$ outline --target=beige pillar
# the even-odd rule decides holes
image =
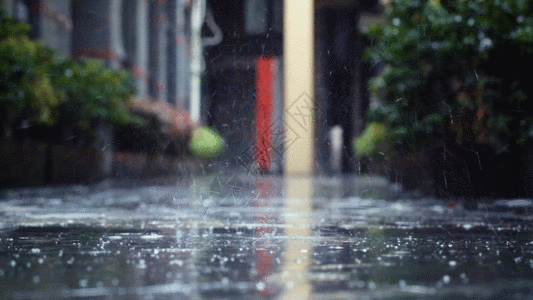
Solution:
[[[284,42],[285,102],[284,118],[286,125],[285,133],[293,131],[297,134],[293,136],[286,135],[284,163],[284,172],[288,175],[307,175],[313,173],[314,149],[314,87],[313,83],[314,65],[313,61],[314,45],[314,0],[284,0]]]

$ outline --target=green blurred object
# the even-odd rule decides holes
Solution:
[[[189,142],[188,147],[190,152],[194,157],[207,159],[216,157],[224,153],[226,146],[225,141],[215,129],[208,127],[199,127],[193,131],[192,137]]]
[[[364,157],[371,157],[377,154],[386,150],[387,142],[387,130],[386,126],[380,123],[376,122],[371,122],[365,130],[362,135],[354,139],[352,145],[355,151],[359,156]]]

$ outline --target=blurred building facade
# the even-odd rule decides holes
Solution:
[[[128,69],[136,81],[137,99],[167,102],[180,109],[187,109],[189,89],[188,85],[189,75],[189,40],[190,26],[187,20],[190,13],[190,0],[94,0],[86,1],[64,0],[2,0],[2,7],[16,19],[29,23],[32,27],[30,36],[53,48],[59,56],[86,57],[105,59],[109,67]]]
[[[110,67],[128,69],[136,80],[137,100],[163,102],[185,111],[189,111],[191,72],[191,17],[193,0],[2,0],[2,6],[17,19],[32,24],[31,37],[55,49],[59,55],[78,57],[91,57],[104,59]],[[287,134],[283,117],[283,102],[298,99],[283,99],[283,0],[206,0],[207,6],[203,34],[205,69],[202,78],[201,122],[218,129],[228,144],[226,154],[220,159],[231,165],[243,164],[248,167],[256,162],[256,123],[258,111],[256,98],[259,78],[257,65],[260,58],[269,59],[271,66],[271,126],[267,126],[271,133],[270,150],[272,155],[269,167],[271,171],[281,171],[283,163],[283,135]],[[369,64],[362,62],[362,55],[368,43],[360,31],[371,22],[380,18],[381,6],[378,0],[315,0],[315,89],[314,100],[316,123],[315,129],[316,143],[315,159],[318,173],[332,171],[330,130],[339,125],[343,130],[342,169],[347,172],[357,171],[357,162],[351,150],[351,139],[362,131],[368,103],[367,81],[373,72]],[[220,41],[209,42],[209,37],[219,34]]]
[[[283,94],[283,0],[233,0],[223,1],[211,0],[210,4],[215,20],[223,34],[222,43],[205,48],[208,89],[205,95],[207,123],[220,131],[228,143],[228,151],[223,158],[230,164],[243,164],[247,166],[254,164],[254,133],[256,137],[258,114],[262,113],[257,106],[258,79],[258,59],[262,57],[272,59],[272,108],[270,132],[271,163],[269,169],[274,172],[281,171],[283,152],[291,143],[283,143],[283,135],[297,138],[302,129],[286,127],[283,118],[284,102],[313,101],[315,120],[315,173],[328,173],[337,171],[354,172],[359,171],[359,163],[352,150],[351,140],[362,132],[369,101],[367,81],[377,70],[361,60],[368,43],[362,32],[369,24],[382,18],[383,4],[378,0],[315,0],[315,46],[314,99],[284,99]],[[333,154],[331,132],[334,127],[341,127],[341,150],[339,154]],[[332,155],[339,155],[340,166],[335,166],[331,159]]]

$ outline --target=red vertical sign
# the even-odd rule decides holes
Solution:
[[[272,116],[272,98],[273,90],[272,86],[273,80],[273,59],[269,58],[261,57],[257,59],[256,66],[256,74],[255,78],[256,92],[255,127],[255,161],[261,170],[268,170],[270,165],[271,153],[270,128]]]

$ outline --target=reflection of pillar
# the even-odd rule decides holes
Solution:
[[[256,243],[255,252],[257,274],[255,277],[254,281],[260,294],[267,295],[271,295],[273,291],[273,288],[270,283],[265,279],[272,274],[274,257],[273,256],[274,248],[272,244],[268,243],[269,235],[273,233],[272,222],[275,216],[271,213],[260,212],[256,217],[256,222],[259,224],[265,224],[264,228],[257,226],[253,236],[264,237]],[[256,180],[256,185],[255,190],[258,196],[256,203],[256,207],[266,207],[268,204],[273,183],[271,178],[265,177],[258,177]]]
[[[283,217],[285,221],[285,234],[286,236],[282,261],[281,280],[284,285],[284,289],[279,299],[312,299],[311,295],[312,289],[309,279],[309,269],[311,265],[311,260],[312,246],[310,238],[312,234],[310,226],[310,219],[312,212],[313,177],[292,177],[286,176],[284,184],[284,191],[285,205],[283,213]]]

